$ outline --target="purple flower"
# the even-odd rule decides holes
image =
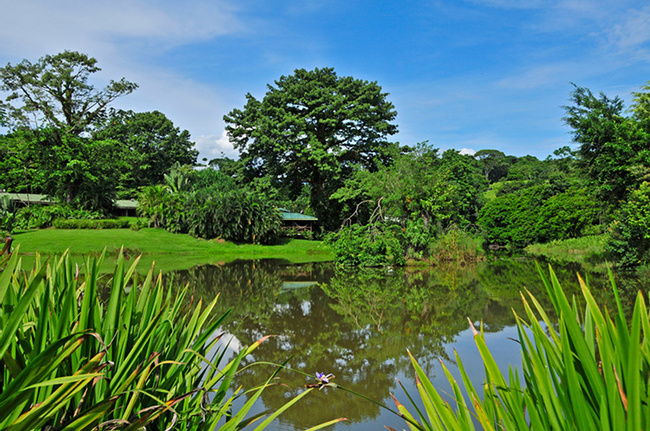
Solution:
[[[315,375],[320,385],[325,385],[330,383],[330,381],[329,380],[335,377],[332,373],[325,375],[325,373],[317,372],[316,371]]]

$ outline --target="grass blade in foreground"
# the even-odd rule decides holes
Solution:
[[[233,375],[238,372],[241,359],[253,351],[263,339],[246,348],[231,362],[224,364],[223,348],[215,348],[218,337],[216,332],[224,317],[213,317],[215,301],[205,305],[188,303],[184,291],[172,292],[163,285],[160,277],[154,278],[153,266],[141,284],[133,263],[128,268],[121,256],[106,287],[112,291],[106,305],[97,294],[103,282],[98,271],[103,258],[88,260],[82,282],[67,253],[47,264],[37,258],[33,270],[23,271],[16,252],[0,271],[0,429],[115,429],[169,429],[214,430],[216,425],[237,430],[247,423],[246,412],[235,412],[228,421],[233,402],[244,390],[227,397]],[[270,418],[289,408],[298,399],[290,401]],[[271,420],[265,420],[257,429],[263,429]],[[256,397],[265,387],[256,388]]]
[[[454,391],[452,400],[458,407],[454,410],[428,381],[414,357],[412,361],[421,382],[418,386],[428,417],[420,415],[421,429],[469,430],[477,428],[503,430],[633,430],[649,429],[650,421],[650,313],[640,292],[629,324],[623,312],[610,271],[610,277],[618,306],[612,317],[596,303],[587,284],[579,277],[585,308],[580,310],[576,301],[568,299],[551,268],[549,278],[542,276],[542,280],[551,298],[558,320],[557,325],[550,321],[545,311],[530,293],[522,298],[526,312],[526,319],[516,315],[523,360],[522,367],[523,381],[516,369],[511,371],[507,380],[496,365],[481,333],[474,329],[474,337],[484,365],[486,374],[482,399],[469,379],[459,357],[458,362],[465,389],[472,401],[473,409],[468,406],[453,377],[445,371]],[[470,411],[475,420],[467,420]]]

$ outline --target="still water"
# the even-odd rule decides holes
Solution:
[[[504,371],[511,365],[519,368],[521,363],[513,312],[523,314],[519,292],[526,288],[550,309],[535,262],[530,260],[499,261],[454,268],[345,270],[328,263],[290,265],[271,260],[238,262],[218,266],[207,265],[169,274],[175,286],[190,284],[196,295],[209,299],[219,294],[217,315],[233,309],[223,330],[230,336],[229,349],[236,350],[267,335],[272,335],[248,359],[247,363],[258,361],[279,364],[288,360],[287,368],[279,374],[279,385],[266,390],[256,410],[277,409],[311,383],[315,372],[334,373],[336,383],[394,409],[391,393],[410,408],[404,389],[417,397],[413,374],[407,351],[413,353],[438,389],[450,389],[439,362],[442,361],[456,374],[455,351],[459,355],[475,384],[482,382],[483,370],[468,322],[483,323],[488,346]],[[313,392],[287,411],[267,430],[302,430],[335,418],[344,417],[348,420],[335,425],[332,429],[357,431],[384,429],[385,425],[398,429],[407,428],[403,420],[377,405],[343,390],[327,388]],[[596,297],[604,303],[611,301],[608,279],[605,273],[589,273],[579,267],[554,265],[554,270],[566,291],[578,293],[577,272],[586,277]],[[270,365],[259,365],[242,370],[233,384],[250,388],[265,381],[276,368]],[[618,282],[620,291],[632,293],[645,288],[638,280],[621,278]],[[627,307],[633,300],[631,294],[623,296]],[[542,271],[548,274],[548,266],[542,263]]]

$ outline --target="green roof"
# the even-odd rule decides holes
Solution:
[[[0,193],[0,197],[7,196],[12,200],[17,201],[28,203],[51,203],[52,201],[46,196],[48,195],[40,194],[14,193]]]
[[[44,194],[11,193],[0,193],[0,197],[4,196],[8,196],[10,200],[15,201],[26,203],[43,203],[47,204],[54,203],[52,199],[48,198],[48,196]],[[114,204],[116,208],[125,209],[135,209],[138,205],[137,201],[133,200],[116,200]]]
[[[291,212],[283,208],[278,208],[281,214],[282,219],[286,221],[317,221],[319,220],[315,217],[303,214]]]
[[[115,207],[123,209],[136,209],[138,206],[138,202],[134,200],[116,200],[114,203]]]

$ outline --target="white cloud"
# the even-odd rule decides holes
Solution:
[[[461,148],[459,151],[460,154],[465,155],[471,155],[473,156],[476,152],[476,150],[469,148]]]
[[[78,46],[85,48],[103,46],[107,49],[118,47],[123,38],[134,38],[154,42],[162,46],[203,40],[241,30],[243,26],[236,18],[234,9],[221,1],[198,0],[179,2],[155,2],[118,0],[111,2],[98,2],[75,0],[53,2],[45,0],[27,0],[19,2],[4,2],[3,15],[12,19],[5,19],[0,27],[0,40],[4,53],[23,56],[34,54],[50,53]],[[96,48],[92,55],[99,55]]]
[[[489,7],[507,9],[534,9],[542,7],[549,2],[542,0],[473,0],[472,2],[476,4],[481,4]]]
[[[231,143],[229,142],[227,134],[225,130],[219,135],[202,135],[195,138],[196,146],[200,153],[200,158],[206,157],[209,160],[215,158],[220,157],[222,152],[227,157],[234,159],[238,157],[236,150],[234,150]]]
[[[559,83],[567,83],[577,75],[577,69],[579,69],[579,65],[567,62],[561,63],[538,64],[518,72],[514,72],[511,76],[498,80],[495,84],[497,88],[504,88],[512,90],[528,90],[551,85],[556,85]]]
[[[99,89],[109,80],[123,77],[140,85],[135,92],[116,101],[113,106],[138,112],[158,110],[164,113],[178,128],[190,130],[202,157],[215,158],[222,151],[232,158],[233,148],[219,135],[224,126],[221,117],[233,103],[227,99],[230,92],[183,75],[175,69],[158,65],[150,60],[159,58],[170,49],[181,45],[210,40],[223,35],[247,30],[236,14],[237,10],[224,0],[193,0],[181,2],[144,0],[104,2],[73,0],[54,2],[43,0],[27,0],[19,2],[7,2],[3,7],[3,12],[7,18],[0,27],[0,64],[7,61],[15,63],[24,58],[34,61],[46,54],[53,54],[68,49],[86,53],[96,58],[102,70],[91,78]]]
[[[643,57],[646,61],[650,60],[648,53],[648,42],[650,42],[650,5],[638,10],[631,9],[627,11],[617,24],[612,27],[608,35],[610,44],[624,53],[632,53],[637,57]]]

